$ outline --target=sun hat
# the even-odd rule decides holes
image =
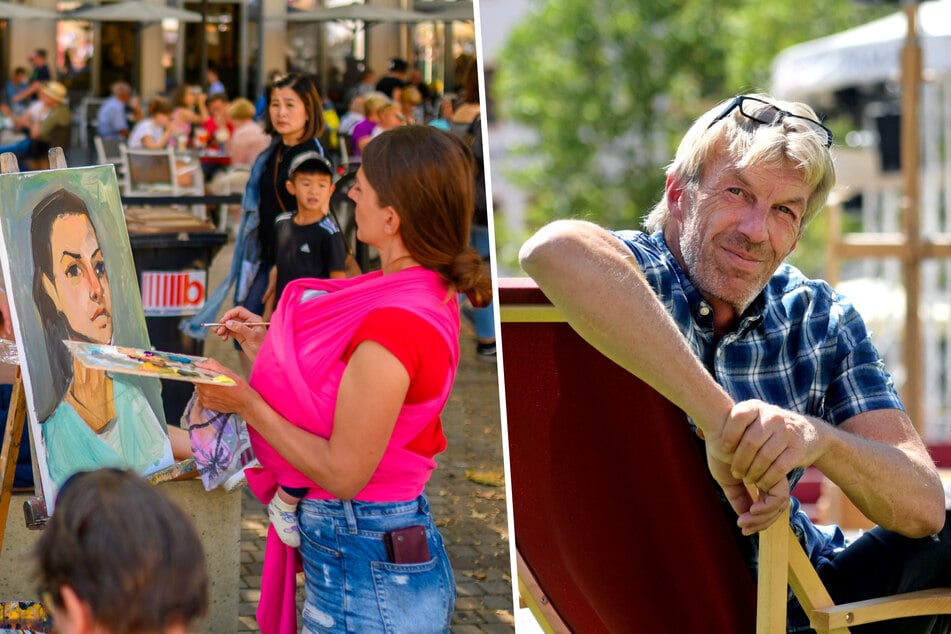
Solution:
[[[41,89],[42,93],[60,103],[64,103],[67,99],[67,88],[62,84],[55,81],[48,81]]]

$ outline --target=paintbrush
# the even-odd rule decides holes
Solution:
[[[269,322],[260,322],[236,322],[248,327],[263,326],[269,326]],[[201,327],[219,327],[226,326],[226,322],[205,322],[200,324]]]

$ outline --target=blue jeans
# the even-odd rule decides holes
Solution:
[[[302,539],[300,549],[305,576],[306,598],[302,612],[303,634],[338,632],[436,633],[449,631],[456,595],[454,578],[442,538],[435,527],[426,496],[422,495],[414,501],[390,503],[303,499],[299,505],[298,516]],[[388,563],[384,541],[384,532],[419,524],[425,527],[431,559],[423,563],[399,564]]]
[[[24,421],[15,470],[14,480],[13,484],[14,488],[30,488],[34,486],[31,454],[30,450],[29,427],[29,419]],[[0,384],[0,420],[7,421],[13,388],[13,384]]]
[[[25,157],[31,145],[31,140],[28,136],[27,138],[8,144],[0,146],[0,153],[12,152],[19,158]]]
[[[474,308],[473,315],[473,321],[477,338],[481,340],[495,340],[494,300],[488,306],[481,308]],[[470,231],[470,244],[482,257],[488,266],[490,256],[490,250],[489,231],[487,226],[472,225]]]

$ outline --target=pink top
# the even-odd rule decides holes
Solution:
[[[403,405],[390,440],[378,466],[366,487],[354,498],[366,501],[406,501],[419,496],[435,464],[432,456],[415,453],[406,446],[437,418],[449,396],[458,362],[459,304],[437,273],[416,266],[384,277],[379,271],[349,279],[299,279],[290,283],[284,290],[251,373],[250,383],[279,414],[295,425],[329,439],[339,383],[346,365],[341,358],[364,317],[375,309],[392,306],[408,310],[427,320],[444,337],[452,358],[451,367],[440,395],[424,402]],[[295,575],[299,568],[299,552],[284,545],[273,530],[269,528],[262,582],[262,593],[257,615],[262,631],[289,634],[296,632]],[[333,499],[329,494],[294,468],[249,427],[252,445],[263,468],[248,473],[249,485],[262,502],[269,502],[279,484],[311,487],[308,498]],[[312,299],[303,299],[318,293],[326,293]]]
[[[271,138],[262,129],[260,125],[252,121],[248,121],[234,130],[230,138],[225,144],[225,148],[231,159],[231,165],[235,167],[250,167],[258,155],[269,146]]]

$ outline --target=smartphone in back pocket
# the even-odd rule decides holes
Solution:
[[[387,532],[383,535],[389,562],[400,564],[425,563],[431,559],[427,541],[425,527],[420,524],[411,526]]]

